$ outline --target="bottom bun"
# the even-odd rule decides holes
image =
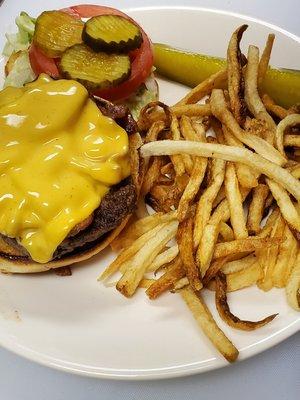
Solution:
[[[71,265],[88,259],[97,254],[109,245],[121,232],[127,223],[131,215],[128,215],[117,228],[105,235],[105,238],[99,238],[90,248],[79,250],[75,253],[67,255],[59,259],[43,264],[37,263],[23,256],[13,255],[11,250],[3,240],[0,240],[0,272],[5,273],[36,273],[48,271],[48,270]]]

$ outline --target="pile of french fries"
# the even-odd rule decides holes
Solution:
[[[215,291],[215,301],[220,317],[235,329],[252,330],[271,322],[277,314],[268,316],[260,321],[245,321],[232,314],[227,299],[227,293],[255,285],[265,291],[275,288],[284,288],[289,305],[296,310],[300,311],[300,254],[298,240],[300,229],[300,122],[299,105],[287,110],[278,105],[266,94],[261,92],[262,83],[267,70],[275,35],[269,35],[261,58],[257,47],[250,44],[246,58],[240,51],[240,41],[247,26],[243,25],[232,34],[227,51],[227,68],[215,74],[192,90],[174,106],[170,107],[158,102],[151,103],[142,111],[139,123],[140,130],[144,135],[144,143],[139,151],[145,159],[146,167],[141,189],[141,198],[156,212],[139,219],[136,216],[112,244],[112,248],[120,253],[101,275],[99,279],[107,280],[117,273],[122,274],[118,280],[111,283],[126,297],[132,297],[139,287],[146,288],[146,295],[153,300],[166,291],[179,292],[202,330],[226,359],[232,363],[238,357],[238,350],[218,326],[204,302],[201,292],[204,288]]]

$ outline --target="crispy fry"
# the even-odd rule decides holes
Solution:
[[[255,263],[250,266],[249,267],[239,271],[226,275],[227,279],[227,292],[231,292],[239,290],[253,285],[257,283],[257,281],[261,278],[262,274],[262,270],[259,264]]]
[[[283,154],[285,154],[283,145],[284,141],[284,136],[285,132],[287,129],[299,124],[300,126],[300,114],[290,114],[281,121],[278,125],[276,129],[276,146],[279,151]]]
[[[237,317],[231,313],[227,300],[227,286],[226,275],[221,272],[219,272],[216,277],[216,286],[215,299],[216,307],[221,318],[230,326],[234,328],[247,331],[251,331],[259,328],[265,325],[273,320],[278,314],[274,314],[267,317],[259,321],[252,321],[242,320]]]
[[[187,140],[206,142],[205,130],[203,124],[201,123],[192,123],[190,119],[186,116],[182,116],[181,118],[180,125],[182,136]],[[196,132],[195,130],[196,127]]]
[[[234,240],[234,234],[232,228],[226,223],[222,221],[221,221],[219,225],[219,233],[222,237],[224,242],[225,241],[230,241]]]
[[[191,217],[186,219],[179,224],[178,231],[176,237],[179,249],[179,253],[188,279],[191,285],[194,290],[200,290],[202,287],[202,285],[199,274],[199,270],[196,263],[194,258],[193,239],[193,217]]]
[[[175,236],[177,229],[178,225],[178,221],[171,221],[160,229],[153,238],[152,236],[144,245],[134,256],[130,265],[127,269],[124,274],[119,280],[116,287],[123,295],[127,297],[131,297],[135,292],[144,274],[148,267],[152,263],[155,258],[169,241]]]
[[[203,234],[198,248],[196,257],[202,277],[204,277],[210,265],[213,256],[219,233],[219,224],[212,224],[208,223],[204,228]]]
[[[286,162],[285,157],[278,152],[272,145],[260,137],[251,134],[241,128],[230,111],[227,108],[224,96],[223,91],[219,89],[213,89],[210,100],[211,108],[213,115],[219,119],[232,133],[238,139],[249,147],[255,150],[258,154],[279,165],[281,165]]]
[[[289,146],[300,147],[300,136],[298,135],[285,135],[284,138],[284,145],[285,147]]]
[[[144,195],[148,193],[154,185],[156,181],[157,181],[161,174],[161,169],[164,163],[164,161],[162,157],[154,157],[150,166],[145,174],[145,175],[143,183],[141,190],[141,194]]]
[[[260,184],[254,188],[251,201],[249,208],[247,220],[247,228],[250,234],[258,234],[261,230],[261,223],[263,216],[265,202],[269,192],[268,186],[264,184]]]
[[[173,288],[173,290],[174,292],[183,288],[189,285],[189,281],[187,277],[185,277],[178,280],[178,281],[174,283]]]
[[[189,92],[186,96],[177,103],[176,106],[181,106],[183,105],[196,103],[206,96],[210,94],[214,88],[223,88],[227,80],[227,69],[223,69],[212,75],[210,77],[203,81]]]
[[[230,217],[231,223],[234,233],[236,239],[240,239],[248,237],[248,232],[246,227],[246,223],[244,215],[244,211],[242,201],[242,197],[239,188],[238,182],[235,171],[234,164],[232,163],[227,163],[225,175],[225,187],[226,197],[228,201],[230,212]]]
[[[212,160],[212,177],[211,181],[209,185],[200,198],[197,204],[195,219],[194,240],[194,248],[197,248],[200,242],[204,228],[208,221],[210,217],[214,201],[223,183],[225,174],[225,162],[222,160]]]
[[[181,260],[178,255],[169,265],[166,269],[166,272],[147,289],[146,293],[149,299],[153,300],[157,298],[162,293],[173,288],[174,284],[182,278],[184,278],[186,273]]]
[[[225,335],[223,331],[218,327],[212,315],[203,300],[200,294],[201,293],[195,294],[190,287],[181,289],[180,293],[183,299],[192,313],[198,324],[205,334],[224,357],[230,362],[234,362],[238,356],[238,351],[229,339]]]
[[[270,136],[268,142],[273,146],[276,127],[275,122],[267,111],[263,103],[260,98],[258,91],[258,75],[259,55],[259,51],[257,47],[250,45],[248,49],[248,62],[246,67],[245,76],[245,99],[248,107],[252,114],[258,119],[264,120],[267,124],[270,131]]]
[[[286,289],[285,287],[287,301],[289,305],[297,311],[300,311],[300,253],[298,250],[298,252],[295,264],[289,277],[287,282]]]
[[[228,256],[232,254],[248,252],[264,249],[280,244],[281,240],[276,238],[272,239],[256,237],[249,237],[245,239],[239,239],[229,242],[216,243],[213,255],[213,259],[215,259]]]
[[[139,152],[143,142],[138,132],[133,134],[129,135],[129,155],[130,163],[131,179],[135,186],[137,195],[138,197],[143,181],[145,172],[146,164],[141,158]]]
[[[145,139],[145,143],[151,142],[157,140],[160,133],[165,127],[165,125],[164,121],[158,120],[160,121],[155,121],[151,126],[147,134]]]
[[[227,262],[221,269],[222,273],[229,274],[240,271],[251,266],[258,261],[254,254],[251,254],[247,256],[240,259]]]
[[[176,175],[176,177],[182,176],[185,172],[185,166],[182,158],[181,155],[177,154],[170,157],[173,164]],[[172,116],[171,123],[171,127],[172,139],[175,140],[180,140],[181,137],[177,118],[173,115]]]
[[[149,267],[148,266],[147,272],[154,272],[158,270],[161,266],[170,262],[177,256],[179,251],[178,246],[179,245],[175,245],[171,247],[170,247],[162,253],[158,254]]]
[[[283,186],[286,189],[300,202],[300,182],[291,175],[287,170],[282,168],[278,165],[246,149],[238,148],[231,146],[227,146],[216,144],[185,141],[175,141],[165,140],[146,144],[141,149],[142,156],[146,157],[154,155],[162,155],[177,154],[182,152],[197,156],[218,158],[235,162],[242,162],[267,176]]]
[[[223,184],[222,185],[213,203],[212,207],[213,209],[217,207],[225,198],[226,196],[225,192],[225,188]]]
[[[276,104],[272,98],[269,95],[265,93],[264,95],[263,93],[262,100],[264,105],[267,111],[279,118],[282,119],[289,115],[289,111],[282,107]]]
[[[227,54],[228,82],[228,89],[231,109],[233,114],[239,125],[243,126],[245,120],[246,114],[246,106],[244,98],[244,81],[243,74],[242,70],[243,66],[242,54],[240,48],[240,42],[242,38],[244,32],[249,26],[244,24],[235,30],[232,35],[228,45]]]
[[[283,236],[285,240],[280,244],[276,263],[273,270],[272,274],[272,278],[273,286],[278,287],[285,287],[289,276],[295,264],[298,250],[298,244],[291,231],[286,224],[285,229]]]
[[[266,181],[274,198],[275,199],[282,214],[286,221],[295,229],[299,232],[300,230],[300,216],[297,210],[286,191],[282,186],[275,182],[267,178]]]
[[[257,71],[258,79],[257,77],[258,84],[258,88],[260,89],[264,80],[269,64],[271,54],[275,37],[275,35],[273,34],[269,34],[266,43],[265,47],[258,65],[258,73]]]
[[[203,279],[203,285],[206,286],[207,286],[210,281],[214,278],[215,278],[219,271],[224,267],[228,260],[227,256],[222,258],[220,258],[211,263]]]

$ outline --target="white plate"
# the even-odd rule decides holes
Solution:
[[[23,356],[40,363],[67,371],[91,376],[120,379],[162,378],[186,375],[218,368],[227,364],[197,327],[195,322],[178,295],[167,294],[152,302],[147,299],[142,290],[131,300],[125,299],[113,288],[105,288],[95,280],[97,276],[113,256],[108,250],[90,261],[74,268],[72,277],[59,277],[51,273],[30,276],[0,275],[0,341],[1,345]],[[131,9],[130,14],[139,22],[155,41],[164,42],[176,46],[218,56],[225,56],[227,40],[234,28],[247,21],[250,25],[243,41],[244,48],[250,42],[262,46],[268,32],[276,32],[276,42],[271,63],[282,67],[299,68],[300,50],[298,38],[276,27],[246,17],[201,9],[181,8]],[[235,313],[248,319],[258,319],[279,311],[279,315],[272,323],[257,331],[251,332],[234,331],[222,322],[216,314],[212,293],[206,293],[205,297],[219,324],[240,350],[240,361],[273,346],[299,330],[300,322],[299,314],[287,307],[283,290],[275,290],[265,293],[254,288],[250,288],[230,295],[229,299]],[[185,87],[161,80],[161,100],[172,104],[187,91]],[[5,32],[7,23],[11,23],[18,9],[16,1],[14,5],[1,10],[1,26]],[[38,13],[43,7],[33,0],[27,2],[27,11]],[[53,8],[64,2],[54,1]]]

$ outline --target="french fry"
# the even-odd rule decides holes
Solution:
[[[275,199],[280,210],[283,216],[288,223],[295,229],[299,232],[300,230],[300,216],[297,210],[286,191],[282,186],[275,182],[267,178],[266,181],[274,198]]]
[[[230,362],[234,362],[238,356],[238,351],[229,339],[225,335],[223,331],[218,327],[212,315],[203,300],[200,294],[195,294],[190,287],[181,289],[180,293],[183,299],[192,313],[197,323],[204,333],[211,341],[213,344],[226,359],[226,360]]]
[[[186,271],[186,275],[191,285],[194,290],[201,290],[202,286],[201,280],[199,274],[199,270],[196,263],[194,258],[193,239],[193,217],[190,217],[179,223],[179,225],[176,237],[179,249],[179,254],[185,270]]]
[[[298,250],[298,252],[295,264],[288,279],[287,284],[285,289],[287,301],[290,306],[297,311],[300,311],[300,253]]]
[[[173,164],[176,175],[176,177],[182,176],[185,172],[185,166],[182,158],[181,155],[177,154],[170,157]],[[171,123],[171,127],[170,125],[173,140],[180,140],[180,136],[179,126],[177,118],[173,115],[172,114]]]
[[[221,271],[227,275],[236,272],[240,271],[247,268],[251,266],[258,261],[254,254],[251,254],[247,256],[240,259],[227,262],[226,263],[221,269]]]
[[[276,140],[275,139],[277,149],[283,154],[285,154],[284,149],[284,135],[286,130],[296,125],[300,124],[300,114],[290,114],[281,121],[280,122],[277,126],[275,134]]]
[[[104,280],[106,279],[115,273],[120,269],[121,265],[133,257],[149,240],[157,235],[159,231],[166,227],[168,223],[161,223],[152,229],[141,236],[136,240],[128,247],[121,252],[118,256],[102,273],[97,280]]]
[[[181,106],[183,105],[196,103],[206,96],[210,94],[214,88],[220,88],[224,86],[227,81],[227,69],[223,69],[212,75],[210,77],[203,81],[189,92],[186,96],[177,103],[176,102],[176,106]]]
[[[258,261],[261,267],[264,272],[262,279],[259,280],[258,285],[259,288],[265,291],[267,291],[271,289],[273,285],[272,278],[273,273],[276,263],[280,244],[283,242],[277,244],[276,246],[275,241],[273,246],[267,249],[258,251],[257,250],[256,254],[258,258]],[[285,230],[285,222],[280,214],[279,214],[277,219],[272,228],[270,236],[270,240],[274,242],[276,237],[277,238],[283,238]]]
[[[290,172],[265,158],[246,149],[239,148],[217,144],[205,143],[186,141],[178,141],[164,140],[145,144],[141,149],[141,153],[143,157],[148,157],[154,155],[166,155],[184,153],[205,157],[219,158],[227,161],[238,162],[242,162],[252,168],[267,176],[283,186],[287,190],[300,202],[300,182],[292,176]]]
[[[225,189],[224,185],[222,185],[213,203],[212,207],[213,209],[215,208],[226,198]]]
[[[145,139],[145,143],[146,143],[158,140],[158,137],[161,132],[165,127],[166,125],[164,121],[160,120],[154,122],[153,123],[148,131]]]
[[[154,185],[156,181],[157,181],[161,174],[161,169],[164,163],[164,161],[162,157],[154,157],[150,166],[147,170],[145,174],[145,175],[141,190],[141,194],[144,195],[148,193]]]
[[[258,74],[257,80],[259,90],[260,89],[263,83],[269,64],[271,54],[275,37],[275,35],[273,34],[269,34],[267,39],[266,44],[264,49],[260,61],[259,59],[258,69],[257,76]]]
[[[227,163],[225,175],[225,187],[226,197],[228,201],[230,212],[230,219],[234,234],[236,239],[242,239],[248,237],[248,231],[247,231],[241,194],[239,188],[238,182],[235,171],[234,164],[232,163]]]
[[[185,116],[181,116],[180,126],[181,132],[183,137],[187,140],[206,142],[205,130],[203,125],[200,123],[192,123],[189,117]],[[196,132],[195,130],[196,127]]]
[[[178,226],[178,221],[171,221],[171,222],[162,227],[156,234],[155,236],[145,243],[143,247],[139,249],[132,259],[132,261],[130,265],[127,269],[124,274],[119,280],[116,287],[123,295],[127,297],[131,297],[135,292],[144,274],[148,267],[152,263],[155,258],[169,241],[175,236]]]
[[[222,221],[221,221],[219,225],[219,233],[222,237],[224,242],[225,241],[230,241],[234,240],[234,234],[232,228],[226,223]]]
[[[247,220],[247,228],[250,234],[258,234],[261,230],[261,223],[263,216],[264,208],[266,199],[269,193],[268,186],[264,184],[260,184],[254,188],[251,201],[249,208]]]
[[[245,121],[246,113],[246,106],[244,98],[244,81],[242,69],[243,67],[242,54],[240,48],[240,42],[242,38],[244,32],[248,26],[244,24],[235,30],[232,35],[228,45],[227,54],[228,82],[228,89],[231,109],[234,116],[239,125],[243,126]]]
[[[289,146],[300,147],[300,136],[298,135],[285,135],[284,138],[284,145],[285,147]]]
[[[209,220],[211,213],[214,201],[223,183],[225,174],[225,162],[222,160],[212,160],[212,178],[210,183],[206,190],[204,191],[197,204],[195,219],[194,238],[194,248],[197,248],[200,242],[204,228]]]
[[[277,260],[272,273],[272,278],[273,286],[280,288],[285,287],[289,276],[292,269],[295,264],[298,251],[298,244],[287,224],[283,235],[284,239],[282,243],[280,244],[278,252]]]
[[[170,247],[162,253],[158,254],[149,267],[148,266],[147,272],[154,272],[164,265],[170,262],[177,256],[179,252],[178,245],[173,245],[175,246]]]
[[[184,288],[184,287],[189,285],[189,281],[187,277],[185,277],[178,280],[178,281],[174,283],[173,288],[174,286],[173,291],[181,290],[180,289]]]
[[[275,122],[267,111],[259,95],[258,90],[258,77],[259,55],[259,51],[257,47],[250,45],[248,49],[248,62],[246,67],[245,76],[245,99],[248,107],[252,114],[258,119],[265,121],[268,126],[271,135],[268,141],[273,146],[276,127]]]
[[[265,94],[267,93],[263,94],[262,99],[264,105],[267,111],[272,114],[281,119],[284,119],[288,114],[289,116],[289,111],[282,107],[276,104],[272,98],[267,94]]]
[[[236,329],[247,331],[251,331],[259,328],[265,325],[273,320],[278,314],[274,314],[269,316],[259,321],[252,321],[242,320],[231,313],[227,300],[227,286],[226,275],[221,272],[219,272],[216,277],[216,286],[215,299],[216,307],[221,318],[230,326]]]
[[[244,288],[249,287],[256,284],[259,279],[261,278],[262,274],[262,270],[259,264],[260,263],[255,263],[250,266],[249,267],[239,271],[226,275],[227,279],[227,292],[231,292],[243,289]]]
[[[227,263],[228,259],[227,257],[222,257],[224,258],[220,258],[212,262],[207,270],[205,275],[203,279],[203,285],[206,286],[207,286],[210,281],[216,277],[216,276],[219,272],[224,266]]]
[[[201,277],[204,277],[209,267],[214,254],[214,252],[218,237],[219,233],[219,224],[216,225],[208,223],[204,228],[203,234],[198,248],[196,256],[201,275]]]
[[[185,277],[185,270],[182,264],[180,257],[178,256],[172,261],[166,269],[166,272],[147,289],[146,293],[148,297],[152,300],[157,298],[161,294],[168,290],[173,289],[175,283],[181,279]]]
[[[225,100],[224,95],[222,90],[218,89],[214,89],[211,94],[210,101],[211,108],[213,115],[221,121],[232,133],[238,139],[243,143],[254,150],[260,155],[273,162],[276,164],[281,165],[286,162],[286,158],[277,150],[269,143],[263,139],[257,136],[251,134],[241,128],[230,111],[228,109]]]

